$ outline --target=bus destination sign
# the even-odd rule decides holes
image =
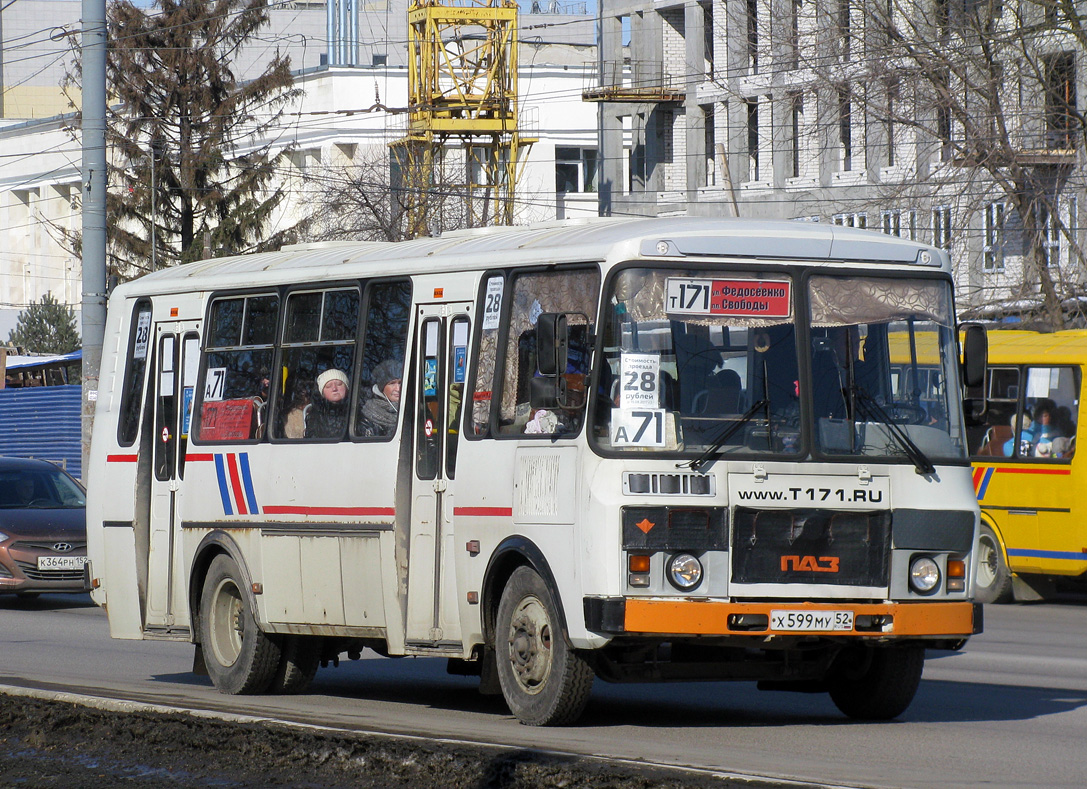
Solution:
[[[791,282],[786,280],[712,279],[668,278],[665,309],[670,314],[705,315],[732,317],[788,318],[791,314]]]

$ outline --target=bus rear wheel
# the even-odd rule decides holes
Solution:
[[[269,692],[279,694],[298,694],[304,692],[316,674],[321,658],[322,641],[320,637],[291,635],[285,638],[282,643],[282,655],[278,668],[269,688]]]
[[[540,576],[531,568],[523,566],[514,571],[502,593],[497,614],[495,647],[499,680],[503,695],[512,713],[524,724],[538,726],[572,724],[582,713],[587,705],[594,677],[592,669],[567,643],[554,597]]]
[[[979,536],[976,579],[975,584],[975,601],[982,603],[1003,603],[1012,600],[1012,576],[1005,559],[1002,547],[994,532],[989,526],[982,524]]]
[[[862,720],[889,720],[898,716],[908,708],[918,689],[924,667],[924,648],[915,646],[903,647],[866,647],[852,648],[839,656],[828,679],[829,695],[838,709],[850,718]]]
[[[258,694],[267,690],[275,676],[281,660],[281,650],[279,644],[259,629],[236,562],[226,554],[220,554],[212,561],[202,589],[200,609],[200,636],[205,664],[215,687],[224,694]]]

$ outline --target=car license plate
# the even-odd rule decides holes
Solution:
[[[770,622],[770,630],[775,631],[801,632],[814,631],[853,631],[854,611],[844,610],[782,610],[776,609],[771,611]]]
[[[39,556],[37,562],[38,570],[75,570],[82,569],[87,561],[87,556]]]

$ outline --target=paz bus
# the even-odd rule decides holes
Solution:
[[[971,431],[970,448],[974,463],[974,482],[981,511],[976,595],[983,602],[1003,602],[1013,599],[1037,599],[1053,591],[1056,581],[1082,582],[1087,569],[1087,531],[1081,486],[1087,474],[1085,459],[1076,455],[1077,424],[1081,424],[1080,391],[1087,354],[1087,331],[1071,330],[1046,333],[1016,330],[989,331],[989,367],[986,377],[984,423]]]
[[[816,225],[693,218],[640,218],[468,230],[400,243],[315,243],[268,253],[201,261],[152,274],[116,288],[110,300],[90,464],[88,583],[116,638],[181,640],[195,644],[194,663],[224,693],[290,693],[305,687],[321,663],[370,649],[384,656],[444,656],[452,672],[479,676],[482,693],[500,693],[518,720],[531,725],[570,724],[584,711],[593,681],[750,680],[769,690],[825,691],[844,715],[889,720],[907,709],[919,685],[926,648],[957,649],[983,625],[971,594],[978,510],[971,483],[961,396],[965,384],[981,388],[985,337],[970,333],[961,368],[949,259],[942,250],[866,231]],[[939,362],[943,419],[933,424],[918,401],[891,388],[890,346]]]

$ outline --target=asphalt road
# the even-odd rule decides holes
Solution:
[[[217,693],[206,678],[191,674],[192,647],[188,644],[110,640],[105,615],[85,598],[56,595],[29,601],[0,596],[0,684],[152,703],[184,709],[216,710],[346,729],[408,734],[699,767],[734,774],[863,787],[1083,787],[1087,780],[1087,604],[987,606],[985,634],[975,637],[962,653],[930,653],[918,698],[898,722],[862,725],[843,718],[826,696],[757,691],[752,683],[704,683],[616,686],[597,681],[588,711],[577,727],[539,730],[517,724],[499,700],[478,696],[473,679],[446,675],[443,660],[365,658],[322,669],[307,694],[300,696],[227,697]]]

